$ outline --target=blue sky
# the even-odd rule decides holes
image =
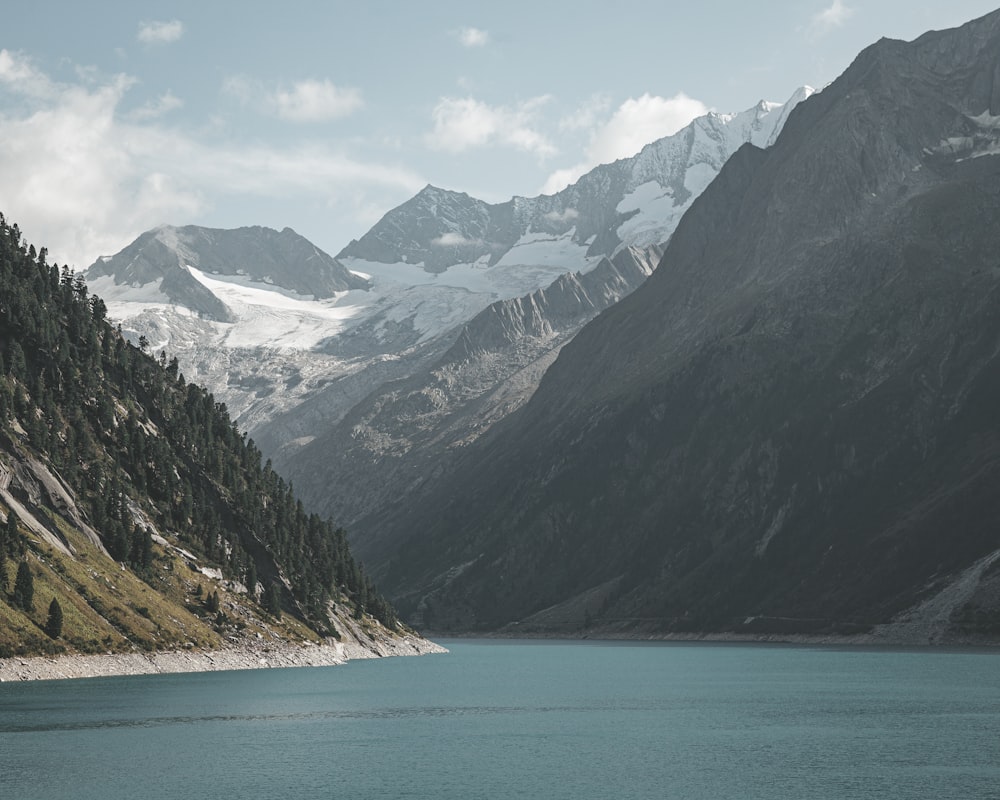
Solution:
[[[125,2],[77,3],[36,0],[6,8],[0,34],[0,210],[58,262],[84,268],[99,255],[115,253],[143,231],[160,224],[290,226],[333,254],[428,182],[493,201],[556,190],[595,164],[631,155],[647,142],[673,132],[699,113],[740,111],[763,99],[782,102],[804,83],[820,88],[841,73],[860,50],[883,36],[910,40],[926,30],[952,27],[993,10],[993,3],[970,0],[768,0],[759,3],[622,0],[616,3],[505,0],[499,3],[441,2]]]

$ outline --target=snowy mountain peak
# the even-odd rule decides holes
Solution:
[[[709,114],[629,158],[595,168],[555,196],[513,197],[498,205],[429,184],[332,258],[292,231],[256,227],[227,231],[193,227],[164,226],[145,233],[116,256],[99,259],[86,273],[91,289],[106,300],[110,314],[136,339],[142,333],[155,349],[179,353],[186,376],[207,383],[250,431],[281,414],[307,401],[315,419],[335,417],[386,380],[404,375],[451,346],[461,327],[492,304],[514,301],[496,308],[523,309],[511,319],[531,320],[533,307],[548,309],[545,321],[592,312],[636,286],[649,271],[622,267],[632,246],[653,254],[672,234],[677,221],[731,155],[747,141],[764,147],[780,128],[800,93],[786,104],[762,103],[735,115]],[[294,441],[306,433],[297,422],[285,431]],[[275,423],[273,441],[283,441],[282,424]]]
[[[389,212],[366,235],[340,252],[339,258],[387,264],[404,263],[420,265],[429,272],[438,273],[462,265],[512,263],[530,264],[548,260],[554,251],[564,258],[571,249],[577,253],[564,265],[567,270],[590,269],[600,256],[610,256],[626,245],[649,246],[667,241],[682,213],[718,172],[728,157],[747,141],[763,149],[773,142],[792,108],[814,92],[810,87],[801,87],[784,103],[761,101],[751,108],[735,114],[710,113],[697,119],[677,133],[647,145],[637,155],[595,168],[569,187],[553,195],[514,198],[501,204],[489,204],[468,195],[428,185],[407,202]],[[538,234],[550,234],[549,256],[543,253]],[[530,251],[533,261],[524,261]]]
[[[329,298],[339,292],[367,288],[368,283],[290,228],[281,231],[259,226],[227,230],[191,226],[179,227],[164,225],[144,233],[116,256],[99,258],[85,273],[88,282],[111,300],[129,289],[145,288],[144,297],[160,294],[160,301],[180,305],[213,319],[227,321],[230,317],[224,303],[193,275],[189,267],[208,274],[237,277],[245,281],[277,287],[306,296]]]

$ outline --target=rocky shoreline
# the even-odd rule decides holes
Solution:
[[[143,653],[112,653],[93,655],[76,654],[51,657],[16,657],[0,659],[0,682],[81,678],[134,675],[340,665],[350,660],[398,656],[411,656],[448,652],[445,648],[418,636],[403,636],[396,638],[365,642],[294,643],[282,641],[264,643],[246,642],[219,650],[192,650]]]

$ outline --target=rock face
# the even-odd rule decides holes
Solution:
[[[437,273],[456,265],[479,262],[494,265],[504,260],[527,265],[522,249],[579,251],[589,257],[612,256],[623,244],[642,247],[661,244],[668,239],[681,216],[729,158],[746,141],[765,148],[772,143],[791,110],[814,91],[803,86],[784,104],[764,102],[738,114],[709,114],[698,118],[674,135],[652,142],[635,156],[597,167],[572,185],[552,196],[516,197],[502,204],[489,204],[466,195],[428,185],[412,199],[393,210],[360,239],[348,245],[337,258],[386,263],[405,262]]]
[[[996,520],[1000,510],[1000,447],[996,419],[1000,396],[1000,20],[1000,11],[953,30],[928,34],[911,43],[883,40],[863,51],[841,78],[794,110],[771,149],[743,146],[679,224],[655,273],[638,291],[601,314],[564,347],[528,403],[472,446],[440,483],[429,478],[418,499],[388,508],[366,524],[399,549],[365,554],[403,613],[433,629],[585,630],[621,631],[852,632],[884,622],[962,579],[962,604],[948,609],[947,631],[996,637],[1000,630]]]
[[[588,319],[638,286],[656,264],[658,245],[670,238],[678,219],[735,150],[746,141],[769,145],[794,106],[812,91],[802,88],[784,105],[763,102],[740,114],[709,114],[630,158],[597,168],[559,194],[492,204],[430,186],[389,214],[363,237],[332,259],[288,230],[163,228],[148,232],[116,256],[99,260],[87,272],[88,281],[133,341],[144,335],[154,351],[178,356],[185,377],[206,384],[279,469],[307,492],[306,503],[352,527],[382,503],[420,486],[422,476],[450,470],[451,456],[528,399],[557,351]]]
[[[456,453],[474,442],[500,420],[526,403],[559,350],[587,321],[637,288],[651,273],[660,255],[659,248],[626,248],[585,274],[568,274],[526,297],[495,302],[463,327],[451,347],[427,368],[415,371],[407,378],[386,383],[352,408],[342,421],[285,460],[279,450],[275,463],[291,479],[308,504],[323,515],[347,522],[365,556],[387,551],[395,545],[380,538],[378,527],[369,527],[364,521],[389,504],[401,502],[404,497],[419,497],[428,475],[440,482],[454,468]]]
[[[141,287],[156,283],[165,300],[220,321],[231,321],[231,314],[222,301],[190,273],[188,266],[213,274],[244,276],[249,280],[282,287],[302,295],[328,299],[336,292],[367,288],[368,283],[289,228],[280,232],[259,226],[228,230],[212,229],[195,226],[177,227],[165,226],[147,232],[115,256],[98,259],[86,272],[88,281],[92,283],[105,276],[113,279],[114,284]]]

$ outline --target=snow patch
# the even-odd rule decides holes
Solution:
[[[105,275],[88,281],[88,289],[90,293],[101,297],[107,304],[113,302],[138,303],[164,303],[168,304],[171,302],[161,290],[163,278],[159,278],[149,283],[139,286],[128,284],[116,284],[113,276]]]
[[[221,344],[230,347],[253,347],[262,345],[281,349],[306,350],[313,348],[325,339],[344,330],[350,321],[359,316],[371,302],[362,289],[336,293],[333,298],[318,301],[277,287],[264,288],[261,284],[231,276],[222,279],[210,276],[188,265],[190,274],[225,304],[237,321],[231,325]]]

